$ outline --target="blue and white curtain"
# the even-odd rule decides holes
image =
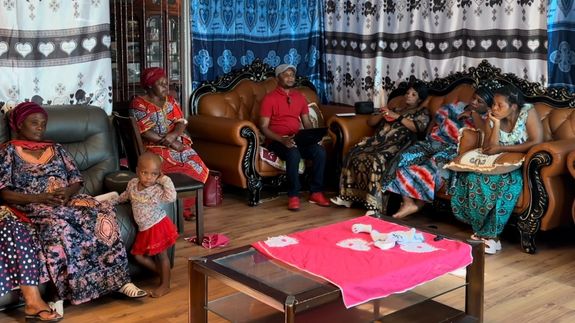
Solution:
[[[29,0],[1,0],[0,5],[0,107],[3,113],[11,109],[19,103],[25,101],[33,101],[42,105],[71,104],[89,104],[101,107],[109,114],[112,110],[112,83],[110,49],[111,41],[109,19],[109,2],[101,0],[91,1],[79,0],[53,1]]]
[[[334,102],[352,104],[357,101],[372,100],[377,107],[385,104],[387,92],[398,82],[403,81],[411,75],[424,80],[430,80],[477,65],[484,59],[508,73],[514,73],[521,78],[547,84],[547,0],[499,0],[495,1],[473,0],[402,0],[398,1],[380,0],[326,0],[325,15],[325,27],[326,63]]]
[[[212,80],[230,71],[250,64],[256,57],[273,67],[285,63],[294,64],[297,68],[297,74],[308,77],[316,87],[320,96],[325,98],[325,83],[322,77],[325,73],[325,64],[322,57],[323,49],[323,0],[191,0],[191,21],[193,57],[193,89],[203,81]]]
[[[575,93],[575,0],[552,0],[549,2],[548,15],[548,36],[549,48],[548,61],[549,87],[565,87]]]

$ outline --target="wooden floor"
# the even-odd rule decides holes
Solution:
[[[241,246],[275,235],[283,234],[343,220],[362,215],[364,211],[358,209],[324,208],[304,202],[299,213],[286,211],[287,196],[269,199],[256,207],[248,207],[244,197],[233,193],[226,193],[223,206],[205,209],[206,231],[222,233],[230,237],[231,243],[225,248],[208,250],[180,239],[177,244],[175,265],[172,271],[172,291],[160,299],[146,298],[139,300],[131,300],[113,296],[109,296],[78,306],[66,305],[64,322],[187,322],[188,306],[187,259]],[[498,255],[486,255],[485,312],[485,322],[575,322],[575,230],[570,228],[545,234],[538,238],[538,252],[535,256],[522,253],[512,231],[503,242],[503,249]],[[467,227],[456,223],[452,216],[433,214],[429,209],[426,215],[416,215],[407,220],[412,223],[437,225],[440,229],[464,238],[471,233]],[[0,323],[24,322],[23,308],[0,312]],[[151,288],[156,278],[141,278],[136,280],[142,288]],[[194,235],[194,222],[186,222],[185,236]],[[446,298],[446,302],[463,302],[459,297]],[[210,315],[210,322],[226,322]],[[222,286],[221,293],[230,292]]]

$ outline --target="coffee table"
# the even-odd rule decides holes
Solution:
[[[473,262],[467,268],[465,278],[447,274],[403,293],[395,294],[348,309],[344,307],[339,289],[330,283],[265,256],[249,245],[204,257],[189,259],[189,322],[208,322],[208,310],[227,320],[234,322],[436,322],[446,321],[483,322],[484,248],[480,241],[467,240],[472,248]],[[435,298],[464,288],[464,309],[457,309],[440,303]],[[209,278],[214,279],[232,288],[236,292],[229,295],[208,301],[209,291]],[[434,230],[416,228],[441,236],[446,236]]]

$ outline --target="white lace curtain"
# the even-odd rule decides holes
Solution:
[[[109,0],[54,0],[50,1],[32,0],[1,0],[0,5],[0,108],[4,113],[22,101],[32,101],[46,105],[87,103],[101,107],[109,114],[112,109],[112,82],[110,53]]]
[[[477,0],[401,0],[397,1],[383,0],[366,1],[352,0],[326,0],[325,37],[327,67],[330,84],[331,102],[351,104],[357,101],[373,100],[376,106],[385,105],[387,91],[411,75],[423,80],[430,80],[477,65],[483,58],[506,73],[513,73],[530,81],[547,82],[547,61],[546,0],[493,1]]]

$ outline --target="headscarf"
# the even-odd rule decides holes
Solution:
[[[28,116],[32,114],[39,113],[43,114],[46,119],[48,118],[47,111],[35,102],[23,102],[18,104],[15,108],[11,110],[10,115],[9,122],[11,129],[15,132],[19,132],[19,126]]]
[[[162,68],[156,67],[150,67],[152,68],[147,68],[142,72],[140,80],[141,84],[144,88],[149,88],[153,86],[157,80],[158,80],[163,77],[167,77],[165,72]]]
[[[494,96],[493,91],[494,91],[502,86],[498,82],[494,80],[486,80],[482,82],[481,82],[475,91],[475,94],[482,98],[485,102],[487,106],[487,107],[491,107],[493,103],[493,100]]]

